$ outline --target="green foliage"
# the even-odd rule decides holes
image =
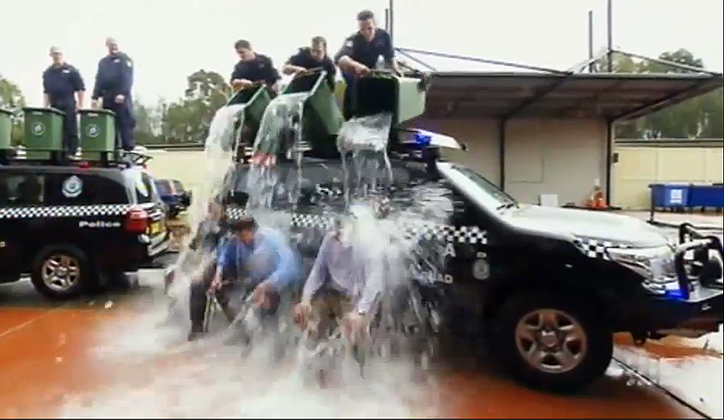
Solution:
[[[12,144],[17,145],[22,143],[24,132],[24,125],[22,115],[22,109],[26,103],[23,95],[19,87],[9,80],[0,75],[0,108],[10,110],[15,113],[15,117],[13,118],[12,137]]]
[[[615,129],[616,138],[722,138],[722,89],[704,95],[661,110],[657,112],[633,121],[618,124]],[[635,60],[623,54],[612,53],[612,72],[617,73],[648,73],[652,74],[673,73],[690,73],[693,71],[658,62],[651,61]],[[685,49],[680,49],[663,53],[657,58],[670,62],[684,65],[695,68],[704,68],[704,64],[701,59],[694,57],[692,53]],[[608,72],[607,56],[594,63],[594,71],[599,72]]]

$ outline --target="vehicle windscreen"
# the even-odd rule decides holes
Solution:
[[[474,171],[461,165],[455,164],[446,164],[444,165],[439,165],[440,173],[457,186],[472,199],[489,209],[496,210],[511,204],[518,204],[515,199],[501,190],[494,184]]]
[[[171,193],[170,190],[170,186],[168,182],[166,181],[157,181],[159,180],[155,181],[156,188],[157,190],[160,195],[167,195]]]

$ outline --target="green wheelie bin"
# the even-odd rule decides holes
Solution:
[[[344,121],[343,116],[339,107],[334,93],[326,81],[327,72],[321,68],[306,71],[295,75],[281,95],[306,93],[308,95],[304,102],[301,119],[302,131],[301,141],[313,149],[318,149],[327,145],[334,147],[334,141]]]
[[[12,118],[14,114],[12,111],[0,108],[0,161],[6,161],[10,156],[11,150],[13,150],[12,143],[12,125],[13,123]]]
[[[245,149],[250,148],[253,144],[258,131],[265,111],[272,99],[265,83],[256,83],[250,87],[239,90],[229,100],[226,106],[239,105],[243,105],[243,108],[235,124],[234,131],[234,139],[233,143],[236,148],[235,152],[237,160],[245,154]]]
[[[373,71],[368,75],[358,79],[352,85],[352,117],[360,117],[389,112],[393,114],[392,125],[394,127],[421,115],[424,111],[427,90],[425,84],[421,79],[395,76],[390,71]]]
[[[33,108],[29,107],[23,109],[24,114],[25,130],[24,143],[26,151],[26,159],[31,160],[49,160],[61,159],[64,154],[63,141],[63,127],[64,113],[57,109],[48,107],[46,108]]]
[[[85,109],[79,111],[80,119],[80,128],[79,133],[82,157],[84,160],[99,161],[105,161],[112,160],[117,149],[116,136],[115,115],[112,111],[103,109],[95,109],[89,110]]]

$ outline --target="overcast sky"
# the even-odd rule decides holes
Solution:
[[[241,0],[0,0],[0,74],[19,84],[30,104],[40,104],[42,98],[41,73],[49,65],[48,48],[57,44],[65,50],[67,61],[80,69],[88,89],[92,89],[97,62],[105,53],[104,40],[107,35],[116,37],[122,50],[131,56],[135,65],[134,95],[147,103],[154,103],[160,96],[172,100],[182,95],[187,75],[201,68],[216,71],[227,77],[237,59],[232,43],[239,38],[249,39],[257,51],[271,56],[277,66],[281,66],[288,56],[315,35],[328,37],[331,55],[340,47],[344,38],[356,30],[355,13],[364,6],[376,12],[381,26],[388,1],[310,0],[251,1]],[[395,0],[395,46],[447,52],[563,69],[587,59],[587,11],[594,10],[594,50],[599,51],[606,46],[606,0]],[[723,0],[615,0],[614,5],[614,44],[627,51],[654,56],[665,50],[686,47],[703,60],[710,70],[722,71]],[[453,60],[425,59],[440,70],[502,70]]]

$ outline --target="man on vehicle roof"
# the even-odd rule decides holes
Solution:
[[[301,72],[317,68],[322,68],[327,72],[326,77],[327,82],[333,93],[335,86],[336,67],[334,63],[327,55],[327,40],[319,35],[311,39],[311,46],[300,48],[298,52],[289,58],[282,70],[284,74],[291,75],[295,75]]]
[[[376,67],[379,57],[382,56],[386,65],[396,74],[400,74],[398,67],[392,42],[389,33],[383,29],[377,27],[374,15],[370,10],[363,10],[357,14],[358,32],[346,38],[342,47],[335,56],[335,61],[341,70],[347,86],[344,97],[344,113],[347,120],[351,115],[351,87],[356,78],[364,76]]]
[[[100,108],[99,99],[102,99],[102,107],[115,113],[117,135],[120,139],[120,146],[127,151],[133,150],[134,145],[133,132],[136,122],[133,113],[133,104],[131,93],[133,82],[133,63],[129,56],[119,50],[117,41],[109,36],[105,43],[108,50],[108,55],[101,59],[98,66],[92,99],[94,108]]]
[[[256,53],[248,40],[238,40],[234,46],[241,60],[235,66],[231,75],[231,84],[234,90],[238,90],[250,87],[257,82],[265,82],[271,89],[280,78],[280,75],[273,65],[272,61],[268,56]]]
[[[77,110],[83,108],[84,104],[85,85],[80,72],[73,66],[65,62],[62,50],[58,46],[54,46],[49,49],[53,64],[47,68],[42,75],[44,94],[44,106],[52,107],[64,112],[63,133],[63,146],[70,155],[74,155],[77,151],[79,145],[77,117]]]

